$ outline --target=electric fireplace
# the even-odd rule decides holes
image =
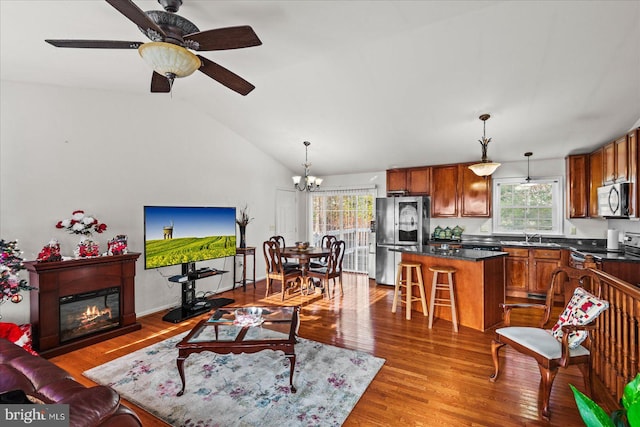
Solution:
[[[33,339],[34,347],[45,359],[141,329],[141,324],[136,320],[135,305],[135,263],[141,254],[129,252],[128,254],[75,259],[56,262],[43,262],[29,261],[24,264],[29,273],[29,283],[38,289],[30,291],[30,317],[33,330]]]
[[[59,310],[60,316],[60,342],[65,342],[76,338],[111,329],[118,327],[120,323],[120,291],[119,287],[111,287],[106,289],[60,297],[60,306]]]

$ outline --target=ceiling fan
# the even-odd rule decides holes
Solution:
[[[192,53],[191,51],[210,51],[242,48],[261,45],[261,41],[250,26],[238,26],[201,31],[190,21],[176,14],[183,0],[158,0],[165,10],[143,11],[130,0],[104,0],[138,26],[142,32],[152,42],[101,40],[59,40],[47,39],[46,42],[56,47],[73,48],[138,49],[140,54],[154,69],[151,81],[151,92],[170,92],[175,78],[187,76],[198,70],[227,87],[243,95],[247,95],[255,86],[229,70],[202,56]]]

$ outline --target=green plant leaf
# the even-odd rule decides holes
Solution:
[[[577,406],[581,416],[584,422],[587,427],[615,427],[609,416],[605,411],[592,400],[574,387],[574,386],[570,384],[570,388],[572,389]]]
[[[634,379],[625,386],[623,395],[621,399],[622,403],[624,407],[628,411],[631,406],[635,405],[640,404],[640,373]]]
[[[636,403],[627,408],[627,419],[630,426],[640,426],[640,404]]]

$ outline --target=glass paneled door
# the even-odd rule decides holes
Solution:
[[[311,193],[311,199],[309,240],[312,246],[319,246],[323,235],[334,235],[340,240],[344,240],[346,244],[343,265],[343,271],[368,273],[369,243],[371,236],[371,222],[374,218],[375,189],[343,189],[345,190],[324,191]]]

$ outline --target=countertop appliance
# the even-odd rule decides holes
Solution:
[[[630,183],[617,183],[597,188],[598,210],[599,216],[609,218],[629,218]]]
[[[376,258],[376,268],[375,277],[378,284],[395,285],[397,264],[400,260],[401,254],[390,249],[400,246],[419,246],[428,242],[429,236],[430,197],[390,197],[390,198],[376,198]]]

